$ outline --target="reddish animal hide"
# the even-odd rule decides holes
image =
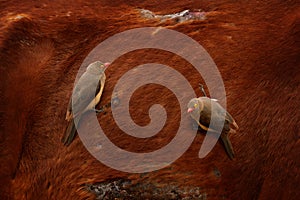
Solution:
[[[1,2],[0,25],[1,114],[0,157],[0,199],[81,199],[94,198],[93,194],[83,189],[84,184],[104,181],[114,178],[124,178],[139,182],[147,181],[153,183],[200,187],[202,192],[206,194],[208,199],[298,199],[300,195],[299,158],[300,146],[299,113],[300,103],[300,3],[295,1],[230,1],[226,0],[214,1],[203,0],[171,1],[167,0],[153,1],[122,0],[106,1],[91,1],[77,0],[70,3],[61,0],[53,1],[40,0],[36,2],[28,1],[11,1]],[[230,138],[235,151],[235,160],[231,161],[224,152],[223,146],[219,142],[204,159],[199,159],[198,154],[204,135],[198,134],[188,151],[169,167],[144,175],[124,173],[110,168],[101,163],[89,154],[78,137],[69,147],[65,147],[60,141],[67,124],[65,120],[65,113],[78,69],[86,56],[98,44],[107,38],[122,31],[144,26],[163,26],[186,34],[202,45],[215,61],[222,76],[226,90],[228,111],[233,115],[240,128],[238,132]],[[130,109],[133,120],[140,125],[146,125],[150,120],[148,113],[149,108],[153,102],[164,106],[168,114],[166,125],[160,133],[150,139],[139,139],[126,135],[117,127],[110,112],[99,117],[99,121],[108,137],[121,148],[136,152],[149,152],[164,146],[173,138],[178,128],[180,119],[178,102],[170,91],[160,85],[148,85],[136,90],[130,102]],[[156,62],[170,66],[177,70],[187,78],[198,95],[202,96],[198,86],[202,79],[187,61],[169,52],[150,49],[131,52],[118,58],[106,71],[106,84],[100,104],[108,103],[114,86],[119,78],[128,70],[140,64]],[[136,8],[144,8],[159,14],[175,13],[187,9],[201,9],[206,12],[206,20],[175,23],[167,21],[162,23],[153,19],[143,19]]]

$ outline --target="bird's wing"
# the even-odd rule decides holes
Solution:
[[[200,113],[200,118],[199,123],[205,128],[201,127],[201,128],[205,130],[209,130],[213,132],[217,132],[217,126],[222,126],[228,124],[228,123],[225,116],[226,114],[226,110],[222,107],[215,101],[210,100],[212,99],[206,98],[202,98],[201,100],[204,106]],[[214,110],[214,114],[212,119],[212,117],[212,107]],[[225,129],[227,128],[225,127],[224,127]],[[209,127],[210,125],[210,129]]]
[[[88,105],[95,99],[95,94],[99,93],[97,92],[98,88],[100,88],[99,83],[100,85],[99,79],[99,75],[87,74],[86,72],[80,79],[73,92],[72,99],[72,106],[74,114],[79,114],[79,112],[83,112]]]
[[[209,111],[208,113],[206,109],[205,109],[201,111],[200,114],[200,118],[199,122],[204,126],[208,128],[210,124],[211,117],[211,113]]]
[[[95,97],[93,102],[92,100],[86,108],[85,108],[84,112],[93,108],[100,102],[104,87],[106,78],[105,74],[103,73],[100,78],[100,81],[98,83],[96,92]]]
[[[200,118],[199,122],[198,120],[195,119],[197,118],[192,117],[196,120],[197,124],[201,127],[200,128],[206,131],[208,131],[218,133],[218,131],[217,131],[213,128],[210,127],[210,117],[202,113],[201,115],[200,113]]]
[[[228,132],[232,128],[229,126],[233,125],[236,130],[239,129],[239,128],[234,119],[229,113],[229,112],[224,109],[219,103],[213,101],[212,104],[213,105],[215,106],[216,112],[216,117],[213,119],[218,123],[222,123],[220,122],[224,121],[224,125],[223,130]]]
[[[226,112],[226,118],[230,123],[231,124],[233,125],[236,130],[239,129],[239,128],[233,117],[231,116],[229,112]]]

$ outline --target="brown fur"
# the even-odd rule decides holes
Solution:
[[[300,10],[299,3],[288,1],[177,1],[172,3],[168,0],[156,1],[99,1],[89,2],[77,0],[73,3],[41,1],[34,2],[10,1],[1,3],[0,38],[1,51],[0,56],[1,84],[0,187],[1,199],[67,199],[78,199],[93,198],[91,194],[81,189],[85,183],[91,183],[117,177],[127,177],[136,181],[148,180],[157,183],[172,183],[182,186],[188,185],[201,187],[207,194],[209,199],[296,199],[299,195],[299,163],[300,75],[300,51],[299,36]],[[124,173],[109,168],[99,162],[89,154],[78,138],[67,148],[60,143],[61,133],[66,129],[65,112],[78,68],[87,54],[100,42],[116,33],[136,27],[156,26],[158,21],[142,19],[135,9],[139,7],[149,9],[161,15],[180,11],[187,8],[200,8],[209,12],[206,20],[199,22],[188,22],[179,25],[163,24],[170,28],[184,33],[196,40],[209,52],[219,68],[226,88],[228,105],[227,109],[235,118],[240,127],[239,134],[231,134],[231,140],[235,148],[236,158],[233,162],[224,155],[222,146],[218,143],[205,159],[197,159],[199,149],[204,136],[199,135],[185,154],[169,167],[143,176]],[[167,123],[162,131],[154,137],[144,140],[135,138],[122,134],[113,121],[111,113],[99,116],[99,121],[108,137],[121,148],[137,152],[148,152],[166,145],[174,136],[178,127],[178,105],[173,94],[164,88],[156,85],[150,85],[136,91],[131,101],[131,114],[136,123],[143,125],[149,124],[148,110],[150,102],[160,103],[165,106],[168,113]],[[157,62],[171,66],[186,76],[197,92],[201,78],[185,60],[168,52],[161,52],[157,50],[140,50],[120,57],[106,71],[107,79],[101,102],[105,103],[109,101],[115,82],[129,69],[142,63]],[[213,172],[216,168],[221,172],[221,176],[215,176]],[[23,19],[13,17],[20,13],[26,14]],[[153,95],[152,91],[157,91],[157,95]],[[190,127],[186,127],[187,133]]]

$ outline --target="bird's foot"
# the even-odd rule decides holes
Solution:
[[[200,83],[199,82],[200,89],[204,96],[206,97],[207,96],[205,90],[204,91],[204,86]]]
[[[105,108],[103,107],[99,108],[101,109],[94,109],[94,110],[97,114],[105,112]]]
[[[111,107],[115,107],[119,105],[120,101],[120,100],[117,96],[115,97],[111,100],[112,101],[100,107],[100,109],[93,109],[97,114],[106,112],[106,108],[107,109]]]

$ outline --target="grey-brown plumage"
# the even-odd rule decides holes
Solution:
[[[221,140],[225,147],[227,153],[232,160],[234,157],[234,153],[233,148],[229,139],[228,136],[231,133],[235,133],[238,128],[238,126],[233,118],[216,100],[206,97],[201,97],[197,98],[192,98],[188,104],[188,113],[190,113],[192,118],[196,121],[198,127],[206,131],[217,132],[215,126],[224,125],[221,134]],[[212,112],[212,107],[214,112],[214,118],[211,120]]]
[[[75,128],[74,118],[81,115],[87,111],[95,108],[95,107],[100,101],[103,91],[105,83],[106,77],[104,72],[109,63],[103,63],[99,61],[95,61],[97,62],[92,63],[87,67],[86,71],[80,78],[73,91],[72,97],[70,99],[66,114],[66,119],[69,123],[64,135],[61,141],[67,146],[72,142],[75,136],[76,132],[76,126]],[[96,92],[94,91],[96,87]]]

